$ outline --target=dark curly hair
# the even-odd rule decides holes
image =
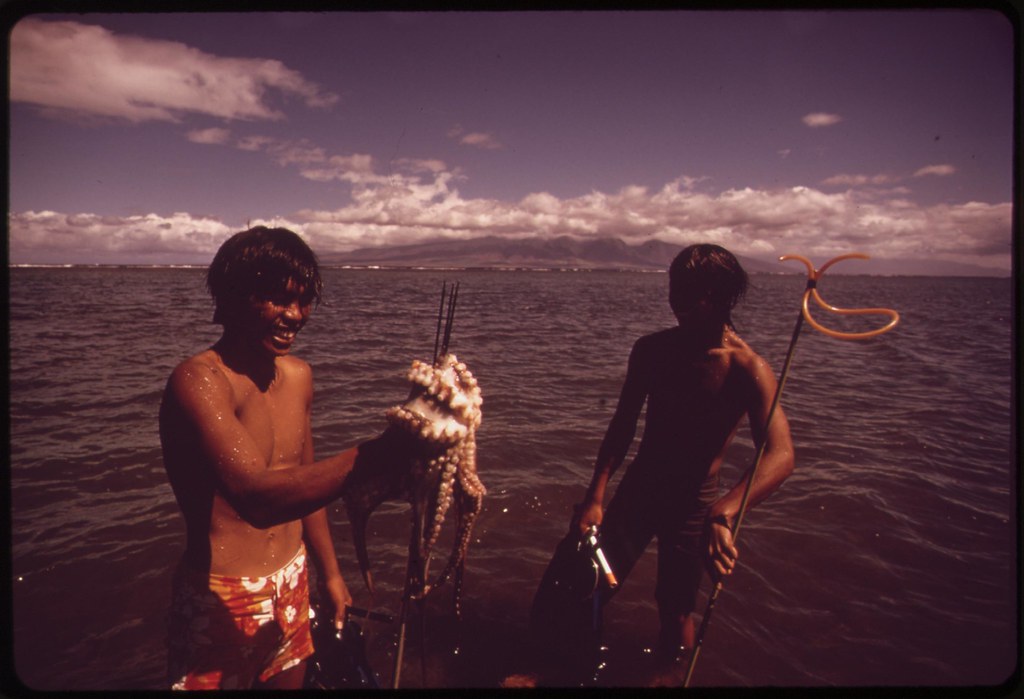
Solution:
[[[226,310],[233,305],[253,297],[265,298],[284,291],[291,282],[303,289],[310,303],[318,304],[322,296],[323,286],[316,255],[298,235],[289,229],[257,226],[233,235],[220,247],[207,271],[206,285],[216,305],[213,322],[223,324]]]

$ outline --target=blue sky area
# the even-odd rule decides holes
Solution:
[[[10,37],[9,255],[11,264],[206,264],[227,236],[249,224],[283,225],[299,232],[321,253],[439,238],[613,236],[636,243],[655,238],[672,243],[717,242],[741,254],[767,259],[794,252],[820,260],[855,250],[878,258],[965,262],[1008,271],[1011,267],[1014,125],[1013,28],[1006,16],[990,10],[826,11],[678,11],[665,12],[36,14],[18,20]]]

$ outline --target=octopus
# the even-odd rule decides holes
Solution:
[[[425,444],[424,456],[400,467],[381,469],[348,485],[342,496],[352,528],[358,563],[366,586],[372,597],[375,593],[366,544],[366,531],[369,515],[385,500],[404,500],[410,503],[413,524],[410,539],[405,599],[423,600],[430,592],[453,580],[453,605],[456,618],[461,618],[461,600],[465,562],[473,528],[480,512],[486,490],[477,473],[476,431],[482,420],[482,395],[477,381],[467,366],[447,350],[454,305],[453,292],[443,344],[432,363],[414,359],[406,377],[413,386],[406,401],[388,409],[385,416],[391,428],[406,431]],[[428,564],[448,512],[455,508],[455,533],[452,549],[442,570],[432,581],[428,580]]]

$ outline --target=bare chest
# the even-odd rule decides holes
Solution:
[[[715,352],[695,357],[677,357],[667,358],[649,375],[648,382],[650,403],[649,408],[656,416],[660,414],[677,423],[681,420],[685,422],[704,423],[710,421],[726,423],[731,427],[742,413],[743,403],[736,375],[727,354]]]
[[[236,416],[249,433],[271,468],[281,468],[301,463],[306,435],[307,409],[302,396],[287,390],[286,386],[261,391],[251,385],[236,391]]]

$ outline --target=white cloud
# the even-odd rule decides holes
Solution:
[[[409,172],[420,172],[439,173],[448,169],[444,161],[436,159],[420,159],[402,158],[393,162],[396,167]]]
[[[505,146],[492,134],[484,132],[477,132],[465,133],[464,128],[460,124],[456,124],[447,132],[447,136],[452,139],[457,139],[460,144],[489,150],[500,150]]]
[[[865,187],[870,186],[893,186],[908,179],[908,176],[882,173],[873,175],[855,174],[839,174],[831,176],[822,181],[822,185],[831,186]],[[956,173],[956,168],[948,164],[940,164],[921,167],[910,176],[914,178],[926,176],[949,176]],[[895,194],[906,190],[893,188],[890,193]]]
[[[834,114],[819,112],[806,114],[802,119],[803,123],[809,127],[814,128],[834,125],[842,121],[842,117],[838,115]]]
[[[268,90],[300,99],[310,108],[327,107],[337,102],[337,96],[324,91],[278,61],[255,58],[226,58],[214,56],[180,43],[115,34],[99,26],[70,21],[52,22],[26,17],[12,29],[10,49],[10,100],[33,104],[51,114],[72,113],[140,122],[154,120],[178,122],[184,113],[204,114],[224,119],[281,119],[284,115],[266,102]]]
[[[844,174],[838,174],[822,180],[822,184],[833,186],[881,186],[895,183],[899,181],[899,178],[886,174],[866,175]]]
[[[681,245],[699,241],[717,241],[738,253],[769,256],[794,252],[819,259],[857,250],[876,258],[914,256],[927,249],[932,256],[964,259],[995,255],[1008,266],[1012,208],[1010,203],[920,206],[897,196],[851,191],[831,194],[809,187],[769,190],[743,188],[711,193],[688,189],[689,178],[681,177],[653,191],[631,185],[614,192],[593,192],[564,200],[546,192],[533,193],[518,201],[464,198],[451,186],[457,175],[444,170],[422,177],[412,174],[377,175],[355,157],[347,161],[327,159],[354,180],[359,172],[363,178],[353,189],[351,203],[332,210],[304,210],[263,223],[286,226],[304,235],[318,253],[335,252],[382,244],[403,244],[441,237],[463,239],[492,234],[514,237],[546,237],[565,234],[580,237],[616,236],[637,243],[654,237]],[[9,215],[10,260],[16,264],[51,260],[76,261],[130,256],[137,261],[208,261],[219,245],[234,229],[217,220],[184,214],[110,217],[87,213],[27,212]]]
[[[129,258],[144,262],[157,259],[178,262],[202,259],[209,260],[222,242],[234,231],[220,221],[184,213],[161,216],[154,214],[130,216],[104,216],[88,213],[65,214],[51,211],[29,211],[8,216],[11,261],[23,260],[27,262],[92,261]]]
[[[336,155],[326,159],[312,162],[322,163],[321,167],[306,167],[299,172],[304,178],[320,181],[329,181],[334,179],[356,183],[363,182],[382,182],[383,178],[375,175],[373,167],[374,163],[372,156],[365,154],[353,154],[349,155]]]
[[[266,149],[278,140],[277,139],[256,135],[250,135],[238,139],[234,145],[238,148],[247,151],[260,151]]]
[[[264,149],[280,166],[297,165],[306,165],[324,162],[327,158],[326,153],[323,148],[315,145],[305,140],[294,141],[288,140],[281,141],[272,139],[266,139]]]
[[[460,140],[460,144],[481,148],[481,149],[494,150],[502,149],[503,146],[492,134],[479,132],[475,132],[464,135]]]
[[[208,128],[189,131],[186,135],[187,140],[192,142],[201,144],[224,145],[230,140],[231,136],[230,130],[222,128]]]
[[[914,173],[914,177],[919,177],[932,175],[939,176],[948,176],[956,173],[956,169],[954,166],[947,164],[941,164],[939,165],[933,165],[920,168]]]

